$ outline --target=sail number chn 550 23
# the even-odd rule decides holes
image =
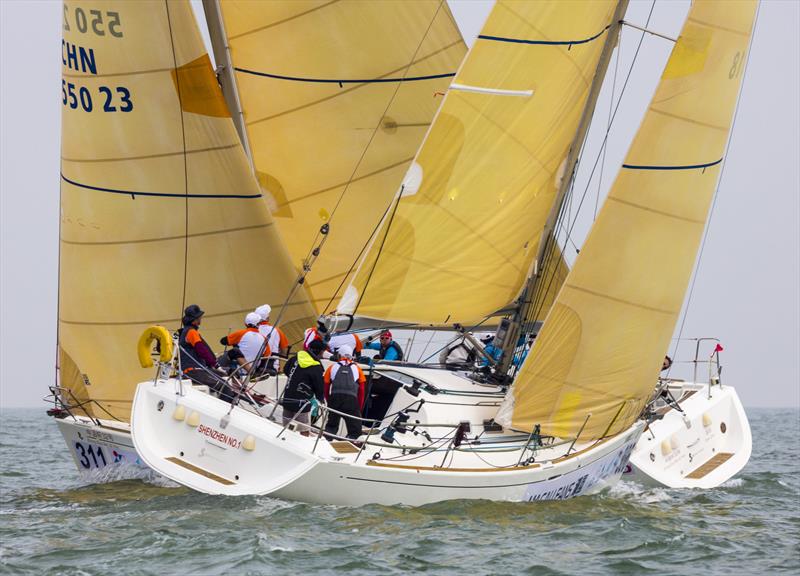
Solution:
[[[130,90],[124,86],[98,86],[91,88],[79,84],[80,75],[68,75],[68,79],[62,79],[62,104],[72,109],[90,112],[96,109],[105,112],[131,112],[134,107]],[[63,32],[120,38],[124,36],[120,12],[78,8],[71,9],[69,5],[64,4]],[[75,43],[66,39],[62,39],[62,64],[66,69],[94,76],[98,76],[98,68],[95,50]]]

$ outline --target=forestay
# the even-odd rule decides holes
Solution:
[[[756,6],[754,1],[694,2],[637,135],[605,203],[591,231],[497,420],[525,431],[540,423],[542,433],[573,438],[586,422],[580,439],[591,439],[614,434],[631,426],[652,392],[684,298],[718,178],[744,68]]]
[[[360,2],[286,1],[257,2],[231,0],[220,4],[253,161],[259,184],[295,263],[299,263],[308,253],[320,224],[332,217],[331,230],[323,253],[305,283],[319,312],[326,308],[385,212],[427,130],[444,92],[466,50],[445,0]]]
[[[105,410],[94,409],[95,416],[127,420],[136,384],[152,376],[152,371],[139,368],[136,352],[137,337],[146,326],[157,323],[177,329],[184,306],[196,302],[206,311],[202,330],[211,344],[230,329],[241,327],[243,314],[268,301],[277,313],[297,277],[261,197],[217,83],[188,2],[128,2],[96,3],[71,1],[64,5],[62,150],[59,333],[61,384],[74,390],[79,398],[96,400]],[[282,326],[297,337],[314,312],[301,290],[283,313]]]
[[[481,33],[461,67],[387,217],[379,237],[374,242],[339,307],[340,312],[405,322],[440,324],[456,321],[471,326],[516,299],[536,259],[543,230],[564,174],[567,157],[595,76],[616,2],[602,1],[581,3],[500,1],[495,5]]]

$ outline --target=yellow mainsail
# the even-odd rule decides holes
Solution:
[[[340,312],[404,322],[443,324],[450,322],[474,324],[513,301],[519,294],[539,250],[540,240],[565,172],[566,162],[594,80],[617,2],[605,1],[574,3],[555,1],[533,2],[502,0],[497,3],[454,80],[379,235],[373,243],[339,307]]]
[[[281,0],[261,3],[231,0],[220,3],[257,180],[296,265],[307,255],[319,226],[332,215],[331,230],[324,250],[305,284],[318,312],[326,308],[390,203],[442,99],[436,94],[445,91],[466,50],[445,0],[386,0],[379,2]]]
[[[277,315],[297,276],[265,205],[229,115],[188,2],[69,2],[64,4],[60,257],[59,338],[63,386],[74,387],[78,399],[92,399],[102,407],[93,407],[94,416],[127,419],[136,384],[152,376],[152,371],[139,368],[136,352],[137,337],[146,326],[156,323],[178,328],[183,307],[196,302],[207,312],[201,329],[211,344],[230,329],[241,328],[243,315],[262,303],[271,302]],[[293,337],[298,335],[314,313],[303,291],[298,291],[283,314],[282,324]]]
[[[757,2],[756,1],[695,1],[672,52],[650,106],[618,176],[597,219],[497,420],[526,431],[541,423],[542,433],[573,438],[585,423],[581,439],[591,439],[614,434],[629,427],[639,415],[653,388],[684,298],[718,178],[744,68]]]

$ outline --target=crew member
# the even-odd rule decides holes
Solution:
[[[357,335],[353,333],[340,332],[332,335],[328,343],[328,350],[333,353],[336,354],[341,346],[347,346],[351,348],[355,357],[360,356],[363,349],[363,343]]]
[[[495,345],[494,340],[494,335],[481,339],[481,341],[484,345],[484,352],[497,363],[502,358],[503,350]],[[481,355],[480,362],[480,366],[483,367],[489,366],[490,362],[485,356]]]
[[[361,415],[364,404],[366,379],[361,369],[352,359],[353,350],[348,345],[344,345],[339,348],[340,359],[329,366],[324,375],[325,391],[325,397],[329,408],[353,417],[344,416],[348,438],[357,439],[361,434]],[[325,433],[335,435],[338,431],[341,415],[330,411],[325,429]]]
[[[285,358],[288,353],[288,340],[283,331],[278,327],[270,324],[271,305],[265,304],[255,309],[255,313],[259,315],[260,319],[258,327],[261,334],[267,338],[271,350],[275,351]],[[269,367],[277,372],[278,368],[278,360],[273,358]]]
[[[317,326],[306,329],[304,333],[304,349],[308,350],[309,344],[315,340],[320,340],[326,344],[330,337],[326,326],[322,321],[318,320],[317,322]]]
[[[181,369],[184,376],[199,384],[207,385],[218,393],[223,400],[230,401],[233,397],[224,382],[215,372],[217,365],[217,360],[212,350],[200,335],[199,328],[204,311],[195,303],[185,308],[182,320],[182,327],[179,338],[179,348]]]
[[[283,369],[288,378],[281,402],[283,409],[283,425],[287,424],[293,420],[301,424],[299,428],[302,435],[309,435],[309,431],[311,404],[313,398],[322,403],[324,397],[324,377],[322,365],[319,360],[322,353],[325,349],[325,344],[320,340],[315,340],[310,343],[308,351],[302,350],[295,356],[289,359]]]
[[[399,344],[392,339],[392,334],[389,330],[385,330],[380,335],[379,342],[373,342],[371,337],[367,339],[366,348],[380,351],[375,357],[376,360],[399,361],[403,361],[403,353]]]
[[[245,328],[229,334],[220,339],[221,344],[232,347],[227,356],[246,370],[250,370],[251,363],[255,360],[263,345],[262,359],[258,368],[259,372],[265,369],[271,352],[270,344],[264,345],[265,337],[259,332],[259,324],[262,318],[252,311],[245,316]]]

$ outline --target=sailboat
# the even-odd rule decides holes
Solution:
[[[108,155],[100,138],[79,148],[86,154],[121,163],[123,170],[106,170],[103,161],[64,165],[62,206],[92,207],[96,238],[74,238],[62,227],[61,386],[57,392],[77,399],[86,419],[60,418],[62,427],[125,435],[125,399],[138,379],[130,425],[137,458],[160,474],[199,491],[222,494],[266,494],[314,502],[416,504],[452,498],[559,499],[590,493],[618,481],[647,423],[643,418],[679,311],[719,173],[722,156],[741,79],[740,69],[730,76],[730,57],[741,61],[748,45],[754,12],[753,4],[695,4],[675,47],[651,107],[616,182],[574,267],[567,273],[554,236],[627,2],[595,2],[584,4],[498,2],[458,72],[410,70],[433,54],[457,53],[459,37],[431,45],[437,22],[455,29],[445,3],[432,1],[402,66],[362,75],[289,74],[244,63],[247,55],[272,53],[259,45],[259,34],[308,17],[334,18],[323,5],[279,15],[237,17],[238,3],[206,3],[211,30],[222,34],[217,61],[227,63],[218,89],[188,6],[169,2],[160,15],[125,4],[115,14],[126,22],[147,23],[150,45],[165,48],[165,62],[137,62],[141,55],[103,38],[90,48],[71,38],[77,64],[118,61],[119,69],[81,71],[64,100],[75,123],[83,89],[111,90],[107,78],[129,77],[165,97],[166,106],[136,132],[117,155]],[[215,335],[235,325],[234,317],[268,299],[281,301],[289,293],[281,323],[296,332],[320,312],[368,323],[445,327],[453,321],[471,327],[501,316],[507,350],[542,321],[536,343],[510,386],[506,380],[485,382],[428,366],[374,364],[369,377],[393,394],[359,441],[301,434],[271,411],[231,405],[174,376],[172,358],[162,348],[155,376],[142,377],[130,345],[149,324],[177,324],[176,312],[190,300],[222,312],[203,331]],[[292,144],[292,124],[278,143],[279,126],[261,133],[258,125],[285,121],[273,109],[250,114],[271,95],[244,78],[297,86],[289,101],[301,115],[323,100],[318,85],[386,87],[377,120],[344,180],[301,198],[288,179],[327,175],[328,166],[311,176],[303,164],[278,177],[280,143]],[[364,160],[396,146],[391,137],[407,124],[387,115],[407,86],[445,80],[433,121],[427,129],[418,153],[377,169]],[[144,282],[132,292],[150,296],[151,314],[116,319],[99,313],[127,311],[112,291],[105,302],[88,290],[64,290],[64,275],[99,256],[87,247],[107,247],[91,277],[103,279],[133,268],[127,256],[140,248]],[[312,273],[293,274],[291,253],[308,257],[308,229],[320,215],[298,204],[337,189],[323,215],[340,238],[335,261],[320,256]],[[349,187],[400,167],[394,187],[370,183],[387,194],[360,230],[352,224],[364,202],[345,210]],[[96,237],[121,231],[109,217],[130,218],[130,212],[93,192],[128,201],[153,201],[136,219],[154,226],[132,242]],[[226,251],[212,274],[203,266],[215,234],[224,235]],[[117,382],[118,409],[94,388],[96,381]],[[182,179],[173,170],[141,168],[154,158],[177,163]],[[155,123],[175,125],[172,153]],[[117,342],[118,357],[96,354],[104,342]],[[65,258],[64,238],[87,251]],[[253,242],[235,241],[242,228],[259,231]],[[207,282],[187,283],[189,263]],[[514,355],[508,352],[495,374],[505,375]],[[180,254],[165,254],[160,242],[178,244]],[[124,423],[107,425],[100,409]],[[229,227],[207,229],[222,215]],[[353,230],[362,235],[359,242],[343,241]],[[184,277],[175,274],[174,261],[184,262]],[[212,154],[198,164],[188,160],[196,154]],[[121,129],[107,118],[106,135]],[[155,141],[165,150],[142,154]],[[126,162],[138,163],[125,182]],[[182,219],[175,219],[175,202],[181,202]],[[315,277],[323,261],[331,268]]]

